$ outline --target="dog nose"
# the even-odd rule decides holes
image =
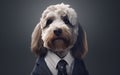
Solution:
[[[59,29],[54,30],[54,34],[57,36],[60,36],[62,33],[62,29],[58,28]]]

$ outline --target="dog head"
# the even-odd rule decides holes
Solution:
[[[44,56],[46,55],[48,49],[49,50],[50,50],[54,52],[61,52],[61,51],[63,52],[69,50],[71,50],[71,54],[76,58],[80,58],[84,57],[87,51],[87,43],[85,31],[83,31],[82,27],[80,25],[77,20],[77,15],[74,9],[72,8],[68,5],[66,5],[62,3],[63,4],[52,5],[47,8],[43,13],[39,23],[36,26],[32,34],[31,48],[33,52],[37,54],[37,55]]]

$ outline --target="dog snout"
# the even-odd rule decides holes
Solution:
[[[60,36],[62,33],[62,29],[58,28],[54,30],[54,34],[57,36]]]

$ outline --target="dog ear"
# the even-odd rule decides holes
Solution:
[[[47,49],[43,47],[43,40],[41,38],[41,32],[42,34],[40,24],[39,22],[34,29],[32,34],[31,41],[31,49],[33,53],[34,53],[38,56],[44,56],[45,55],[47,50],[45,50]]]
[[[79,59],[84,58],[84,57],[88,51],[87,38],[86,33],[83,29],[79,23],[78,27],[79,26],[77,39],[71,51],[72,51],[72,54],[74,57]]]

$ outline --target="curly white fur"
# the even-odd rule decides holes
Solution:
[[[76,39],[75,35],[76,37],[78,33],[78,27],[76,26],[75,25],[78,25],[76,24],[77,20],[77,15],[74,9],[70,8],[70,5],[66,5],[62,3],[63,4],[52,5],[47,8],[43,13],[40,21],[42,32],[42,39],[44,42],[44,47],[45,47],[49,48],[46,41],[49,39],[47,38],[50,34],[51,33],[57,28],[62,28],[60,29],[64,28],[69,34],[70,35],[72,36],[70,37],[74,36],[73,39],[74,39],[73,43],[74,43]],[[67,15],[69,20],[72,25],[76,27],[73,28],[72,29],[67,26],[63,21],[61,18],[61,16],[66,16]],[[54,20],[49,26],[47,29],[44,29],[44,28],[46,24],[46,21],[50,18],[54,18]],[[72,46],[69,46],[70,49]]]
[[[32,40],[31,45],[32,51],[39,54],[43,49],[43,53],[44,52],[43,48],[45,48],[55,51],[63,51],[64,53],[72,48],[72,49],[75,48],[76,52],[72,54],[76,56],[74,57],[82,57],[86,54],[88,50],[87,49],[87,44],[86,35],[81,26],[78,24],[77,19],[77,14],[74,9],[70,7],[70,5],[62,3],[61,4],[51,5],[46,8],[42,14],[42,17],[41,15],[40,21],[35,28],[32,34]],[[59,29],[61,30],[61,34],[59,36],[54,33],[55,29],[56,30]]]

